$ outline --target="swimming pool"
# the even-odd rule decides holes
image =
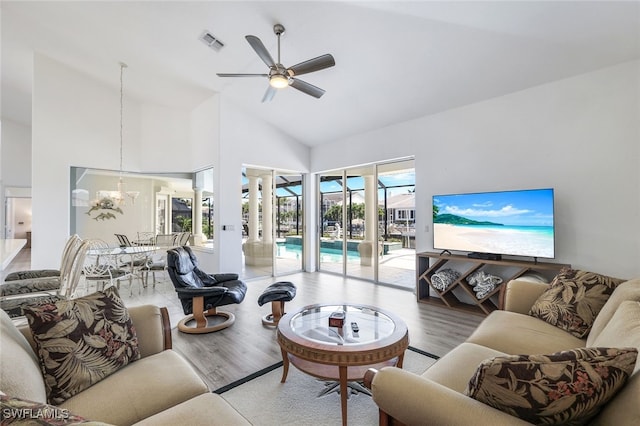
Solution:
[[[301,259],[302,247],[296,244],[278,243],[277,248],[276,256],[280,258]],[[320,263],[342,263],[342,250],[322,247],[320,253]],[[347,251],[347,262],[360,262],[360,257],[358,251]]]

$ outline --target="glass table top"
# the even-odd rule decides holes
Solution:
[[[393,320],[388,316],[371,307],[352,305],[328,305],[313,307],[309,309],[305,309],[293,316],[290,321],[291,330],[300,337],[323,344],[346,345],[356,345],[370,343],[386,338],[394,332],[396,326]],[[329,327],[329,316],[335,312],[344,313],[345,317],[343,327]],[[357,324],[358,332],[354,331],[351,325],[352,321]]]

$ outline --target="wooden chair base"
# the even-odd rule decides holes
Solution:
[[[280,318],[285,314],[284,310],[284,306],[285,302],[283,301],[271,301],[272,308],[272,312],[262,317],[262,325],[274,327],[278,325]]]
[[[197,305],[197,297],[194,300],[194,314],[187,316],[178,323],[178,330],[185,333],[196,334],[200,334],[214,332],[231,326],[235,321],[235,317],[232,313],[224,311],[219,311],[214,308],[202,312],[202,308],[196,311]],[[209,321],[209,319],[214,317],[218,317],[227,318],[223,321]]]

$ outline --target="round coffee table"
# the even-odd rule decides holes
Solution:
[[[277,332],[277,340],[281,348],[283,360],[283,373],[281,382],[285,383],[290,363],[305,373],[324,380],[338,381],[340,388],[342,416],[342,424],[347,425],[347,382],[361,381],[368,368],[381,368],[385,366],[393,366],[402,367],[404,353],[409,344],[408,331],[405,323],[396,315],[373,306],[346,304],[320,304],[307,306],[283,316],[278,325]],[[335,312],[344,313],[344,325],[340,327],[329,327],[329,316]],[[357,328],[353,329],[351,323],[357,323]]]

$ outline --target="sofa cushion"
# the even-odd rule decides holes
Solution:
[[[531,316],[507,311],[497,310],[488,315],[466,341],[489,347],[507,354],[528,354],[551,353],[585,346],[585,340],[576,337],[563,330]]]
[[[640,301],[640,278],[637,278],[618,285],[607,301],[594,321],[592,328],[587,338],[586,346],[596,346],[594,343],[602,331],[617,311],[620,305],[625,301]]]
[[[621,303],[613,316],[604,329],[594,341],[594,346],[605,347],[634,347],[640,350],[640,302],[634,301],[626,301]],[[635,371],[640,370],[640,363],[637,363]]]
[[[462,393],[468,385],[469,379],[474,373],[481,362],[489,358],[506,355],[507,354],[483,346],[471,343],[462,343],[449,352],[424,372],[421,376],[455,391]]]
[[[153,426],[172,426],[181,424],[185,424],[187,418],[190,425],[206,425],[213,424],[238,426],[251,424],[219,395],[214,393],[205,393],[136,423],[135,426],[140,426],[144,425]]]
[[[127,311],[115,287],[110,287],[102,292],[97,292],[81,298],[28,306],[23,309],[38,351],[48,393],[48,402],[58,404],[102,380],[129,363],[139,359],[138,345],[135,329]]]
[[[596,317],[617,285],[623,282],[623,280],[585,271],[565,268],[555,277],[550,286],[536,301],[530,310],[529,314],[569,332],[579,338],[586,338]]]
[[[80,393],[63,402],[60,406],[89,419],[119,425],[130,425],[207,392],[208,388],[189,363],[179,354],[171,350],[166,350],[160,353],[146,357],[132,363]]]
[[[584,424],[590,419],[623,387],[634,368],[638,352],[637,348],[579,348],[548,355],[520,355],[492,358],[482,363],[470,381],[465,394],[473,398],[507,413],[535,424],[554,424],[573,425]]]
[[[634,301],[626,301],[621,303],[611,319],[595,341],[597,345],[607,346],[634,347],[640,351],[640,302]],[[598,425],[615,425],[640,424],[640,362],[636,362],[634,372],[624,388],[604,408],[594,421]]]
[[[103,425],[108,426],[104,423],[91,421],[72,413],[65,409],[43,403],[36,402],[6,395],[0,395],[0,411],[2,414],[2,425],[22,424],[47,425],[55,426],[64,425],[73,425],[82,424],[86,426],[96,426]]]
[[[16,327],[7,313],[0,309],[0,390],[13,396],[42,403],[46,403],[46,390],[38,358],[26,338]]]

